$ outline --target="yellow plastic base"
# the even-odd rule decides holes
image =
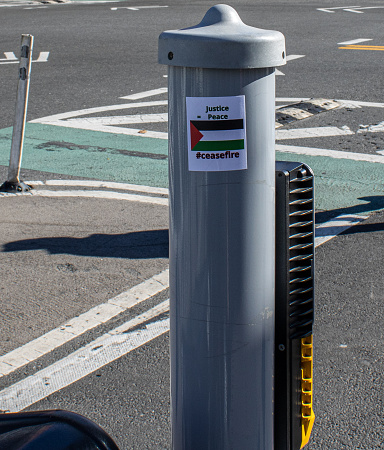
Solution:
[[[301,450],[309,441],[315,418],[312,406],[313,392],[313,335],[311,335],[301,339],[301,378],[302,404],[301,421],[302,437]]]

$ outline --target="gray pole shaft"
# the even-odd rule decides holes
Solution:
[[[170,232],[171,370],[172,449],[177,450],[218,449],[273,450],[273,409],[275,214],[274,184],[275,180],[275,76],[274,69],[258,69],[224,70],[169,66],[169,124]],[[186,107],[186,97],[219,97],[245,95],[248,165],[246,170],[214,172],[193,172],[188,170]]]
[[[29,35],[22,35],[21,46],[21,53],[19,71],[19,77],[17,90],[16,109],[13,129],[12,140],[8,173],[8,181],[18,183],[21,163],[26,119],[31,67],[33,43],[33,36]]]

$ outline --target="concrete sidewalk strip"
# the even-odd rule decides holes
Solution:
[[[5,376],[46,354],[86,332],[106,322],[132,307],[161,292],[168,288],[169,284],[168,277],[168,268],[160,273],[109,300],[105,303],[97,306],[82,314],[72,319],[60,326],[16,349],[0,357],[0,376]]]

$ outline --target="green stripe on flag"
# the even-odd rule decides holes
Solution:
[[[237,140],[211,141],[200,141],[193,147],[192,151],[204,151],[202,152],[211,151],[215,151],[236,150],[240,150],[244,149],[244,139],[239,139]]]

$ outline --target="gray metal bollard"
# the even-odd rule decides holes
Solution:
[[[201,23],[187,29],[163,32],[159,39],[159,62],[169,66],[169,171],[170,197],[170,276],[172,448],[176,450],[216,449],[267,450],[273,448],[273,368],[274,346],[275,186],[275,78],[274,67],[285,64],[285,42],[282,33],[250,27],[243,23],[234,9],[226,5],[218,5],[209,9]]]

